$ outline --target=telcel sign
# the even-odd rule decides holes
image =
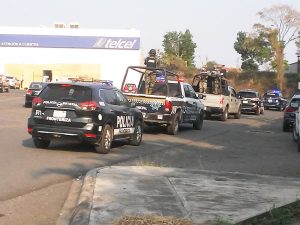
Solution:
[[[136,38],[99,38],[93,47],[96,48],[116,49],[135,49],[138,47],[135,45],[139,45],[139,43],[137,43],[138,39]]]
[[[107,49],[130,50],[140,50],[140,37],[117,37],[77,36],[71,36],[49,35],[35,35],[13,34],[0,34],[0,47],[22,47],[45,48],[74,48],[97,49]]]

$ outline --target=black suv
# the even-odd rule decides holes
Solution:
[[[287,100],[283,97],[281,92],[277,90],[273,90],[275,91],[270,90],[265,93],[264,96],[263,95],[265,109],[275,108],[276,109],[280,111],[282,111],[286,108],[287,104]]]
[[[39,148],[47,148],[52,139],[71,139],[90,144],[94,144],[97,152],[102,153],[108,153],[111,147],[112,140],[128,138],[131,145],[139,145],[142,139],[143,121],[142,113],[135,106],[135,104],[128,102],[127,98],[116,88],[109,84],[105,83],[94,83],[72,82],[70,83],[50,83],[41,91],[40,95],[32,100],[32,112],[28,122],[28,131],[32,136],[35,146]]]
[[[258,92],[254,90],[240,90],[237,95],[241,100],[241,111],[244,113],[251,112],[256,114],[257,115],[263,114],[264,112],[264,106],[262,101],[260,97]]]

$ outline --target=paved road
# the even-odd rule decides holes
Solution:
[[[283,113],[276,111],[268,111],[263,115],[259,116],[253,115],[243,115],[241,120],[231,119],[225,122],[214,120],[205,120],[203,130],[199,131],[193,130],[191,125],[182,126],[178,136],[169,136],[163,129],[147,128],[142,145],[138,147],[129,146],[121,142],[116,143],[110,153],[106,155],[101,155],[94,152],[92,148],[72,143],[67,145],[59,142],[52,143],[48,151],[34,148],[31,138],[26,132],[27,119],[30,114],[31,109],[23,107],[24,99],[24,91],[12,89],[10,93],[0,93],[0,140],[1,144],[0,151],[0,163],[1,167],[0,174],[0,224],[12,224],[51,225],[55,222],[73,179],[95,167],[110,165],[149,165],[197,169],[250,173],[280,176],[300,177],[300,154],[296,149],[296,145],[291,138],[291,133],[285,133],[281,131]]]

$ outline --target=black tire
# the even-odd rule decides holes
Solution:
[[[208,112],[203,113],[205,114],[204,118],[207,119],[211,119],[211,114]]]
[[[142,124],[139,120],[136,124],[135,128],[134,133],[132,136],[132,139],[131,137],[129,144],[130,142],[130,145],[136,146],[140,145],[140,144],[142,140],[143,130]]]
[[[297,145],[297,149],[299,153],[300,151],[300,140],[298,138]]]
[[[256,112],[255,110],[255,115],[260,115],[260,108],[257,108]]]
[[[180,114],[176,113],[173,118],[172,122],[167,127],[167,133],[170,135],[176,135],[178,133],[179,125],[179,115]]]
[[[41,148],[45,149],[49,147],[50,143],[50,140],[41,139],[37,138],[33,138],[33,141],[36,148]]]
[[[286,123],[286,121],[283,121],[283,130],[284,132],[288,132],[289,130],[289,124]]]
[[[299,135],[298,132],[297,132],[294,124],[292,135],[294,141],[297,142],[298,142],[298,141],[299,137],[298,139]]]
[[[220,119],[223,121],[226,121],[228,118],[228,108],[227,106],[222,114]]]
[[[111,126],[107,124],[108,125],[105,125],[102,131],[101,136],[98,142],[95,147],[95,148],[97,152],[102,154],[106,154],[110,151],[113,139],[113,134]]]
[[[240,119],[241,117],[241,107],[239,107],[238,113],[234,114],[234,118],[236,119]]]
[[[196,122],[193,123],[193,129],[197,130],[201,130],[203,125],[204,115],[203,111],[202,113],[201,111],[197,118]]]
[[[266,110],[269,110],[269,107],[265,107]]]
[[[7,88],[6,90],[7,94],[9,92],[9,88]]]
[[[25,108],[30,108],[31,106],[31,104],[30,103],[26,103],[24,104]]]

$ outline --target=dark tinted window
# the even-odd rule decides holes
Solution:
[[[240,92],[239,91],[238,96],[246,98],[256,98],[257,96],[258,95],[254,92]]]
[[[100,98],[104,100],[104,102],[107,102],[105,103],[116,105],[117,103],[117,98],[113,90],[111,89],[100,89],[99,92]]]
[[[58,85],[48,85],[41,94],[40,97],[45,100],[53,100],[58,101],[56,100],[63,101],[72,101],[81,102],[90,101],[92,98],[92,91],[90,88],[86,87],[73,85],[65,84],[62,84]]]
[[[47,83],[38,82],[34,82],[30,84],[29,88],[32,89],[41,89],[45,87],[46,85],[47,87]]]
[[[126,105],[128,102],[125,96],[119,91],[115,90],[115,92],[117,100],[117,104],[120,105]]]
[[[264,93],[264,98],[274,98],[279,97],[279,94],[277,93],[266,93],[265,95]]]
[[[293,98],[292,100],[291,98],[290,106],[294,108],[296,108],[300,107],[300,99],[298,98]]]
[[[177,97],[182,95],[180,87],[178,83],[170,83],[168,84],[169,88],[169,92],[171,93],[169,93],[171,97]]]

